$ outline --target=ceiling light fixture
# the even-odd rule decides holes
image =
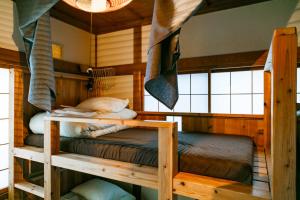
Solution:
[[[63,0],[64,2],[73,7],[90,13],[102,13],[115,11],[120,9],[124,7],[134,0]]]
[[[83,10],[87,12],[94,12],[92,13],[102,12],[106,10],[107,4],[107,0],[75,0],[75,2],[79,9]]]

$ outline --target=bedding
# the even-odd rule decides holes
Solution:
[[[227,179],[249,184],[252,182],[253,143],[251,138],[243,136],[236,136],[201,133],[183,133],[179,132],[178,139],[179,167],[180,171],[219,178]],[[157,140],[157,130],[132,128],[94,138],[71,138],[61,137],[61,150],[67,152],[103,158],[138,164],[157,167],[158,163]],[[25,140],[25,144],[43,148],[43,135],[29,134]]]
[[[60,135],[66,137],[92,137],[92,138],[111,133],[115,132],[129,128],[128,126],[120,125],[93,124],[73,122],[60,122]],[[137,113],[134,111],[126,108],[119,112],[113,113],[108,112],[104,113],[88,110],[70,107],[63,109],[59,110],[55,110],[54,113],[58,116],[62,116],[89,117],[96,118],[119,119],[132,119],[136,117]],[[44,134],[44,118],[48,115],[44,111],[43,113],[39,113],[33,116],[29,122],[29,126],[31,131],[36,134]]]
[[[73,193],[78,194],[89,200],[135,200],[136,198],[132,195],[125,191],[119,187],[113,184],[98,178],[95,178],[73,188],[72,191]]]
[[[128,99],[122,100],[124,99],[120,99],[109,97],[93,97],[95,98],[90,98],[82,102],[78,105],[75,107],[82,109],[86,109],[98,111],[103,112],[119,112],[123,110],[124,108],[128,106],[129,102],[129,100]]]

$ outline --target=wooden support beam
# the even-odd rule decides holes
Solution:
[[[134,30],[134,63],[142,63],[142,28],[140,25],[139,27],[135,27]]]
[[[62,154],[52,156],[52,165],[55,166],[76,171],[82,172],[93,175],[111,179],[129,183],[143,186],[151,188],[156,189],[158,188],[157,179],[158,179],[157,172],[157,168],[135,164],[118,161],[105,159],[94,157],[82,155],[67,153],[60,153]]]
[[[271,121],[272,145],[271,149],[272,165],[272,200],[296,200],[296,92],[297,44],[297,33],[296,28],[284,28],[275,30],[272,43],[272,64],[273,68],[271,69],[272,93],[272,103],[271,101],[272,109],[272,119]]]
[[[173,193],[173,179],[178,171],[178,149],[177,145],[178,145],[177,123],[174,123],[172,127],[166,128],[158,128],[158,149],[159,153],[158,158],[158,199],[161,200],[172,200],[177,198]]]
[[[25,137],[24,133],[23,124],[23,97],[24,93],[23,78],[23,74],[22,70],[18,69],[10,69],[10,91],[9,99],[10,125],[9,140],[10,138],[9,151],[9,200],[18,199],[23,199],[22,192],[15,190],[14,186],[15,182],[19,182],[23,181],[23,165],[21,160],[14,157],[13,152],[14,147],[22,147],[24,144],[23,138]]]
[[[246,185],[236,182],[228,180],[220,179],[204,176],[196,175],[188,173],[180,172],[175,176],[173,185],[174,193],[196,199],[203,200],[264,200],[270,200],[269,191],[262,190]]]
[[[46,200],[59,200],[60,198],[60,173],[59,168],[55,167],[52,166],[52,162],[51,159],[52,155],[55,155],[59,153],[60,147],[60,142],[59,127],[57,122],[53,122],[46,120],[45,119],[44,126],[44,160],[45,158],[44,165],[44,193],[45,191],[44,198]]]
[[[143,111],[144,107],[144,77],[141,71],[135,71],[133,74],[133,109],[136,111]]]

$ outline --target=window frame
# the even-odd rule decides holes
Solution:
[[[8,191],[9,180],[7,180],[8,182],[7,187],[1,188],[0,189],[0,200],[3,194],[4,196]],[[3,120],[8,120],[8,126],[11,126],[10,125],[10,110],[8,111],[8,115],[9,116],[0,118],[1,122]],[[8,82],[9,86],[9,88],[7,92],[0,92],[0,95],[6,95],[10,96],[11,89],[10,82]],[[1,64],[0,69],[4,69],[8,70],[12,68],[11,66],[8,66],[4,64]],[[0,147],[2,147],[10,144],[9,137],[8,138],[8,142],[6,143],[0,143]],[[1,173],[3,171],[7,171],[9,175],[9,165],[7,168],[1,169],[0,168]],[[10,72],[9,74],[8,81],[10,80]],[[9,100],[8,102],[9,106],[10,106]],[[11,127],[9,127],[7,127],[9,128]],[[10,98],[9,99],[10,101]]]
[[[246,66],[248,67],[229,68],[223,69],[221,68],[217,69],[211,68],[213,67],[203,70],[199,70],[191,72],[186,72],[180,73],[179,71],[178,75],[190,74],[190,85],[191,83],[191,75],[194,74],[203,73],[207,73],[208,75],[208,82],[207,87],[208,95],[207,93],[208,99],[208,112],[202,113],[205,114],[217,114],[234,115],[238,114],[239,115],[264,115],[264,109],[262,113],[258,114],[254,113],[254,95],[263,95],[264,97],[264,90],[263,88],[263,93],[258,93],[253,91],[253,71],[257,71],[262,70],[265,68],[262,66]],[[229,100],[230,106],[230,112],[228,113],[220,113],[212,112],[212,95],[218,95],[216,94],[212,94],[212,73],[217,73],[220,72],[229,72],[230,74],[230,93],[225,95],[229,95],[230,101]],[[234,72],[241,72],[243,71],[251,71],[251,92],[249,93],[232,93],[231,88],[232,80],[231,73]],[[232,95],[251,95],[251,113],[243,114],[236,113],[232,113]],[[166,112],[164,111],[160,111],[159,108],[159,103],[158,101],[157,110],[158,111],[145,111],[148,112]],[[191,84],[190,86],[190,94],[182,94],[185,95],[189,95],[190,97],[190,101],[191,103],[191,96],[196,94],[191,94]],[[194,113],[196,112],[191,112],[191,109],[192,105],[190,104],[190,112],[183,112],[186,113]],[[180,112],[175,112],[174,109],[169,113],[182,113]],[[152,96],[149,94],[144,94],[144,98],[145,100],[145,96]],[[144,112],[145,110],[145,105],[143,108]]]

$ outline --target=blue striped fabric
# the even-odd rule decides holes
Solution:
[[[177,62],[180,56],[179,41],[179,35],[181,27],[188,19],[204,5],[202,0],[156,0],[155,3],[151,30],[147,64],[145,82],[145,89],[154,97],[170,109],[173,109],[178,99],[177,67]]]
[[[35,106],[43,110],[51,111],[51,104],[55,99],[55,81],[52,55],[51,36],[51,31],[49,9],[56,4],[60,0],[45,0],[41,1],[33,0],[15,0],[17,8],[19,20],[19,29],[23,37],[26,54],[31,74],[28,101]]]

